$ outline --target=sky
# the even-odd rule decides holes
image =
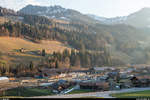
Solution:
[[[0,6],[7,8],[12,9],[16,11],[24,7],[29,4],[43,6],[59,5],[65,8],[68,8],[76,10],[82,12],[80,13],[88,14],[92,14],[97,15],[103,17],[111,18],[112,17],[122,16],[126,16],[141,9],[145,7],[150,7],[150,0],[0,0]]]

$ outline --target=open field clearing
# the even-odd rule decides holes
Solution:
[[[9,37],[0,37],[0,52],[2,53],[0,57],[0,62],[8,63],[12,63],[12,62],[16,64],[16,63],[21,62],[27,63],[31,61],[39,61],[42,56],[40,55],[35,54],[34,52],[41,52],[43,48],[44,50],[45,48],[46,53],[50,54],[54,52],[54,51],[57,52],[61,52],[65,49],[69,49],[70,51],[70,48],[66,46],[62,43],[57,41],[53,41],[43,40],[39,43],[35,43],[28,40],[23,39],[19,38]],[[26,50],[24,53],[22,53],[18,51],[22,48]]]
[[[8,52],[16,50],[14,49],[19,49],[23,48],[28,50],[32,50],[32,51],[45,49],[47,53],[51,53],[55,51],[58,52],[56,51],[60,51],[60,52],[67,48],[69,48],[60,42],[56,41],[54,41],[42,40],[41,43],[34,43],[30,41],[24,39],[11,37],[0,37],[0,51],[3,52]]]

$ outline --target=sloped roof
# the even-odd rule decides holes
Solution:
[[[10,78],[6,77],[0,77],[0,80],[8,80]]]

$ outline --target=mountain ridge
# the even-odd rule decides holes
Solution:
[[[63,20],[68,20],[66,21],[70,20],[77,21],[86,22],[88,21],[90,23],[96,23],[96,20],[93,19],[83,14],[78,11],[71,9],[67,9],[57,5],[53,6],[41,6],[27,5],[27,6],[19,10],[18,12],[26,14],[36,15],[40,16],[44,16],[48,18],[53,18]]]
[[[88,14],[88,16],[96,20],[98,20],[102,22],[104,24],[112,25],[115,24],[125,24],[133,26],[139,28],[149,28],[150,26],[150,17],[149,19],[150,15],[150,8],[146,7],[144,8],[143,8],[137,11],[132,13],[127,16],[123,16],[110,18],[100,17],[100,16]]]

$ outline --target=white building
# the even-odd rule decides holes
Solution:
[[[9,82],[9,78],[7,77],[0,77],[0,83],[4,83]]]
[[[59,77],[66,77],[66,74],[60,74]]]

